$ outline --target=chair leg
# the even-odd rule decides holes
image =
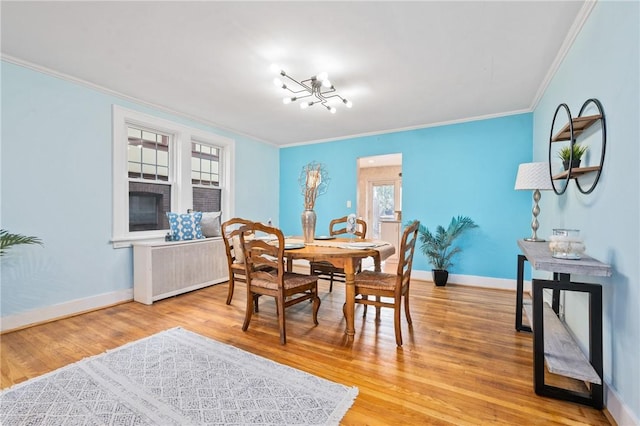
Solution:
[[[332,292],[333,286],[334,274],[332,271],[330,274],[330,287],[329,292]]]
[[[317,293],[317,289],[312,293],[314,294],[313,303],[313,320],[315,325],[318,325],[319,323],[317,318],[319,309],[321,303],[321,299],[319,298]]]
[[[404,302],[405,316],[408,324],[410,325],[412,324],[412,320],[410,315],[409,296],[409,291],[408,288],[404,296]]]
[[[396,343],[398,347],[401,347],[403,342],[402,341],[401,331],[400,318],[400,308],[401,310],[400,303],[400,299],[396,299],[394,303],[394,325],[395,331]]]
[[[233,297],[234,289],[234,282],[233,273],[229,278],[229,282],[228,293],[226,303],[228,305],[230,305]]]
[[[257,296],[254,294],[248,294],[247,297],[246,307],[245,314],[245,319],[242,328],[243,332],[247,330],[249,326],[254,308],[253,303],[254,305],[254,298]]]
[[[376,320],[379,321],[380,321],[380,319],[381,307],[378,305],[376,305]],[[380,296],[376,296],[376,302],[379,304],[381,300],[381,298]]]
[[[254,311],[255,313],[259,313],[259,306],[258,301],[260,296],[259,294],[255,294],[253,295],[254,301]]]
[[[286,335],[285,312],[284,313],[285,302],[284,297],[278,296],[276,299],[278,318],[279,327],[280,331],[280,342],[282,345],[286,344]]]

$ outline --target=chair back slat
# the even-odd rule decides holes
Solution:
[[[280,286],[284,285],[285,260],[284,255],[284,235],[280,229],[272,227],[256,222],[252,222],[241,227],[241,242],[243,249],[248,280],[255,279],[261,279],[276,283]],[[277,271],[277,274],[266,272],[264,271],[265,267],[270,267]],[[252,238],[247,237],[252,234]]]
[[[419,221],[415,221],[405,228],[402,238],[398,256],[399,258],[397,272],[398,281],[396,287],[396,291],[401,291],[403,286],[409,285],[412,268],[413,260],[419,225]]]
[[[244,257],[241,248],[236,246],[238,243],[241,232],[240,228],[253,222],[246,219],[235,217],[223,223],[222,222],[221,231],[225,246],[229,263],[244,263],[243,259]]]
[[[348,216],[343,217],[334,219],[330,222],[329,231],[331,236],[335,236],[345,234],[348,232],[346,227]],[[367,224],[364,220],[360,219],[356,219],[356,232],[354,233],[355,237],[362,239],[366,238],[367,228]]]

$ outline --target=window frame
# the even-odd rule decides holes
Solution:
[[[137,231],[129,232],[129,187],[127,150],[128,146],[127,128],[130,124],[170,135],[169,161],[170,171],[169,184],[171,184],[171,211],[186,213],[193,205],[193,186],[191,182],[191,144],[195,142],[220,148],[220,185],[222,202],[221,207],[223,220],[234,216],[233,212],[234,200],[232,188],[234,187],[233,172],[235,149],[235,140],[168,120],[125,108],[114,104],[112,108],[113,180],[113,225],[111,242],[114,248],[130,247],[135,242],[163,240],[168,230]]]

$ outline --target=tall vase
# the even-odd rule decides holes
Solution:
[[[303,236],[305,243],[310,243],[314,241],[316,221],[316,215],[315,211],[311,209],[303,210],[301,217]]]

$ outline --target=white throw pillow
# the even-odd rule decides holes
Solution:
[[[202,212],[202,218],[200,224],[204,237],[221,237],[221,211],[217,212]]]

